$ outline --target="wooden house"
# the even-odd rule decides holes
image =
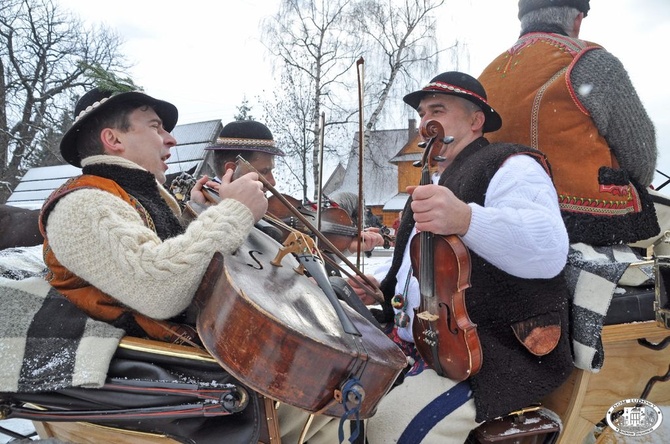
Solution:
[[[419,184],[420,178],[420,169],[412,165],[421,159],[422,149],[417,145],[421,141],[415,119],[409,119],[407,129],[401,129],[372,131],[367,145],[364,150],[363,175],[363,190],[365,206],[370,208],[375,215],[381,219],[383,225],[391,227],[406,203],[408,195],[405,191],[407,186]],[[358,146],[359,132],[354,135],[351,152],[346,168],[339,165],[324,187],[324,193],[336,201],[338,193],[349,192],[358,195],[359,185],[358,177],[359,151]]]

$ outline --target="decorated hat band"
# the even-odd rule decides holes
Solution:
[[[231,138],[221,137],[217,137],[215,144],[212,148],[219,147],[241,147],[245,148],[262,147],[276,147],[274,140],[262,139]]]
[[[99,101],[97,101],[88,106],[84,109],[79,112],[74,121],[75,124],[77,122],[84,117],[89,113],[104,103],[109,99],[109,97],[105,97]]]
[[[488,105],[487,100],[481,96],[469,90],[461,88],[457,86],[442,82],[431,82],[423,88],[423,91],[449,92],[469,95],[476,98],[482,102]]]

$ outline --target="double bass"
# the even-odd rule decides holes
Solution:
[[[295,232],[290,243],[281,244],[255,227],[240,248],[231,255],[215,254],[196,294],[195,303],[198,309],[197,329],[204,346],[223,368],[246,385],[265,396],[310,412],[337,417],[368,418],[374,414],[379,403],[408,361],[401,350],[377,327],[356,311],[341,303],[327,291],[328,279],[308,237]],[[259,175],[260,180],[276,195],[277,191]],[[303,274],[305,268],[317,283]]]
[[[468,250],[458,235],[436,235],[430,232],[423,231],[414,236],[410,245],[410,253],[414,275],[418,278],[421,298],[419,306],[415,313],[412,330],[417,350],[423,359],[440,375],[458,381],[464,380],[478,372],[482,362],[482,352],[475,324],[470,320],[465,303],[465,293],[470,284],[470,258]],[[437,120],[430,120],[420,127],[422,136],[427,139],[421,161],[414,165],[422,167],[421,185],[431,184],[430,168],[437,161],[442,160],[434,154],[439,152],[444,143],[452,143],[453,137],[445,137],[443,128]]]

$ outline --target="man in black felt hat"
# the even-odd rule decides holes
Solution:
[[[277,145],[269,128],[260,122],[248,120],[230,122],[223,127],[215,143],[204,149],[214,151],[209,163],[218,178],[222,178],[227,170],[232,169],[239,175],[245,172],[244,165],[239,165],[237,159],[238,155],[246,160],[274,187],[276,183],[273,173],[275,166],[275,156],[284,156],[285,154]]]
[[[170,150],[177,142],[170,133],[177,123],[178,112],[175,106],[139,91],[131,91],[120,86],[118,90],[93,89],[82,96],[76,105],[73,124],[60,143],[61,154],[70,164],[82,168],[82,174],[68,181],[48,198],[41,211],[40,226],[45,239],[44,250],[49,283],[92,317],[124,329],[128,335],[172,342],[197,342],[196,330],[183,322],[183,315],[214,253],[218,251],[231,253],[238,248],[268,207],[257,174],[249,174],[232,182],[232,171],[223,176],[219,191],[220,203],[211,206],[198,217],[198,222],[185,227],[181,225],[179,205],[163,186]],[[202,196],[202,180],[193,189]]]
[[[571,242],[602,246],[630,243],[661,235],[649,189],[654,176],[658,156],[654,127],[621,61],[598,44],[579,39],[582,24],[590,9],[590,0],[520,0],[517,8],[522,32],[516,43],[489,64],[479,78],[489,94],[490,102],[504,118],[505,126],[491,137],[491,141],[505,141],[525,144],[544,152],[552,166],[561,209]],[[652,239],[643,246],[652,244]]]
[[[75,122],[62,139],[60,147],[63,157],[74,166],[82,167],[82,175],[71,179],[48,198],[41,212],[41,224],[45,238],[44,251],[49,283],[93,318],[108,322],[125,330],[127,335],[169,342],[194,344],[199,342],[195,328],[187,322],[186,311],[215,252],[231,254],[238,249],[254,225],[267,211],[267,200],[257,173],[244,174],[233,179],[233,169],[224,170],[217,185],[220,202],[210,204],[185,228],[179,221],[180,206],[163,186],[170,150],[177,143],[170,133],[177,123],[177,109],[170,103],[153,98],[140,91],[109,91],[96,88],[84,95],[75,106]],[[279,410],[282,438],[295,443],[304,429],[311,442],[329,444],[336,441],[339,419],[321,416],[311,418],[307,412],[282,404]],[[247,147],[262,150],[269,156],[282,154],[274,145],[267,129],[259,124],[243,124],[257,140],[253,143],[247,140]],[[204,202],[203,185],[209,181],[206,176],[197,181],[191,192],[192,197]]]
[[[386,301],[378,315],[381,322],[394,322],[393,338],[414,361],[401,384],[392,389],[379,405],[378,411],[368,422],[368,439],[371,444],[391,442],[417,442],[462,443],[479,422],[495,418],[538,401],[560,385],[572,371],[572,362],[567,332],[568,314],[568,295],[561,272],[566,260],[568,240],[558,207],[557,197],[544,155],[526,146],[506,143],[490,144],[483,135],[498,131],[504,124],[499,114],[488,104],[486,91],[475,78],[460,72],[445,72],[435,77],[423,88],[405,96],[404,101],[418,111],[422,127],[429,121],[436,120],[454,141],[439,144],[434,159],[437,164],[437,173],[430,184],[408,187],[411,197],[404,209],[392,262],[369,278],[379,282]],[[417,352],[412,327],[418,320],[414,312],[421,300],[416,270],[412,270],[409,245],[417,232],[459,236],[470,255],[470,287],[464,290],[468,316],[476,326],[483,357],[481,369],[461,382],[444,377],[451,372],[434,359],[431,369]],[[436,263],[435,268],[448,274],[434,279],[458,279],[446,270],[456,265]],[[450,313],[441,308],[437,324],[448,325]],[[375,303],[353,283],[358,294],[368,303]],[[442,336],[452,334],[438,329],[438,342]]]
[[[229,170],[235,171],[233,178],[248,172],[245,166],[237,161],[238,154],[250,164],[274,187],[276,183],[273,173],[275,166],[275,156],[285,156],[285,153],[278,147],[269,128],[260,122],[248,120],[230,122],[224,126],[215,142],[204,149],[214,151],[209,164],[219,179]],[[380,233],[378,228],[369,228],[361,232],[361,247],[363,251],[369,251],[384,244],[384,240]],[[358,247],[357,239],[353,239],[348,248],[349,251],[356,251]]]

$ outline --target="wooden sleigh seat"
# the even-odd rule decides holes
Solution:
[[[624,399],[641,397],[650,378],[666,374],[670,363],[670,354],[665,351],[654,350],[639,343],[638,339],[645,339],[651,343],[658,343],[670,336],[670,331],[654,322],[654,288],[628,288],[624,293],[616,292],[605,321],[602,338],[605,356],[604,366],[598,374],[576,369],[562,386],[542,401],[542,405],[556,414],[562,423],[563,429],[559,437],[550,426],[546,435],[508,437],[518,443],[567,444],[582,443],[584,439],[604,417],[608,409],[615,403]],[[129,443],[171,443],[184,442],[167,434],[145,432],[87,422],[48,422],[34,422],[40,438],[54,437],[70,443],[89,443],[114,442],[118,444]],[[125,337],[120,346],[124,354],[130,353],[153,354],[157,356],[168,356],[190,362],[217,363],[207,352],[189,347]],[[646,398],[657,405],[670,405],[670,384],[657,383]],[[278,426],[270,414],[268,423],[263,424],[263,437],[257,442],[269,443],[270,429],[278,433]],[[506,434],[504,425],[496,431],[497,438],[480,434],[478,442],[510,442],[498,439]],[[273,402],[266,398],[262,398],[268,412],[273,413]],[[519,429],[518,424],[511,420],[509,427]],[[532,412],[525,415],[535,420],[538,415]]]
[[[651,377],[667,375],[670,364],[670,353],[666,350],[655,350],[644,345],[638,341],[658,344],[670,336],[670,330],[661,325],[654,320],[654,288],[650,287],[644,288],[625,288],[625,293],[615,294],[606,317],[602,335],[604,354],[604,364],[601,370],[596,373],[575,369],[567,381],[543,401],[543,405],[558,414],[563,424],[563,430],[558,439],[557,444],[569,444],[582,443],[585,437],[593,431],[595,425],[605,418],[606,413],[611,406],[622,399],[641,398]],[[653,385],[646,399],[657,405],[670,405],[670,384],[661,382]]]

